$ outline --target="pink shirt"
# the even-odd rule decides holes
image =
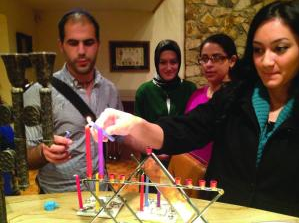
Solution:
[[[209,101],[209,99],[207,96],[208,86],[205,86],[195,91],[191,96],[186,106],[185,113],[187,113],[192,110],[196,107],[201,104],[203,104]],[[193,150],[190,154],[200,161],[205,163],[206,165],[209,162],[211,155],[213,143],[211,142],[205,146],[200,149]]]

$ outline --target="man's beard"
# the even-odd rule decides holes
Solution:
[[[96,61],[94,60],[87,64],[87,66],[82,67],[78,66],[76,62],[73,62],[69,63],[69,64],[74,72],[79,75],[86,75],[90,74],[90,72],[94,70],[95,64]]]

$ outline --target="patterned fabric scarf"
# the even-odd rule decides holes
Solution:
[[[165,80],[161,78],[159,74],[155,74],[153,79],[153,83],[158,86],[164,89],[165,90],[171,90],[176,88],[180,85],[182,81],[178,75],[173,79],[169,81],[165,81]]]
[[[294,98],[291,98],[287,103],[279,114],[279,115],[274,125],[273,129],[269,131],[267,128],[268,118],[270,110],[269,97],[268,93],[265,87],[260,83],[255,86],[255,87],[252,98],[252,102],[257,118],[260,128],[260,133],[258,149],[257,154],[256,166],[258,167],[259,163],[260,163],[265,145],[270,137],[271,137],[277,128],[290,116],[293,106],[294,102]]]

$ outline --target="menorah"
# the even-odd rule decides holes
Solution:
[[[138,164],[135,170],[125,180],[125,175],[120,175],[118,180],[114,174],[110,174],[108,179],[98,176],[94,179],[90,178],[83,179],[82,182],[92,195],[83,206],[79,183],[77,184],[79,209],[77,214],[83,216],[92,216],[93,218],[90,223],[96,222],[98,217],[110,218],[115,223],[122,222],[117,220],[116,216],[123,205],[127,207],[128,211],[135,217],[136,221],[141,223],[145,221],[152,220],[155,222],[179,222],[191,223],[200,222],[205,223],[209,222],[203,216],[210,206],[218,200],[224,193],[223,189],[217,187],[217,181],[213,180],[210,182],[210,186],[206,186],[206,180],[199,180],[198,186],[194,185],[191,179],[186,180],[186,185],[182,184],[179,177],[174,179],[155,154],[153,153],[151,148],[147,148],[147,157],[140,162],[132,154],[132,156]],[[185,190],[197,190],[207,192],[211,194],[213,198],[200,211],[198,208],[186,194]],[[125,194],[121,194],[122,190],[126,187],[132,185],[140,186],[140,205],[138,211],[130,206],[125,197]],[[98,195],[101,192],[92,190],[91,184],[95,184],[97,189],[99,184],[107,184],[109,188],[113,193],[112,196],[104,197]],[[150,187],[148,186],[157,188],[157,201],[149,201],[148,192],[144,193],[144,187]],[[160,198],[161,193],[164,198],[163,207]],[[118,189],[113,188],[118,184]],[[162,220],[161,212],[164,215]],[[147,179],[145,182],[145,175]]]
[[[25,190],[29,185],[29,180],[27,157],[26,141],[25,126],[32,126],[41,125],[42,127],[43,142],[49,146],[53,141],[52,101],[51,94],[51,90],[49,87],[49,83],[53,70],[56,54],[51,52],[34,52],[29,54],[21,53],[1,54],[1,57],[4,63],[9,81],[12,86],[11,92],[12,100],[12,107],[2,105],[0,111],[0,125],[13,123],[15,136],[14,138],[15,148],[15,153],[4,151],[0,156],[0,171],[14,171],[17,179],[17,185],[18,189]],[[30,62],[35,69],[37,76],[37,81],[42,87],[39,92],[40,96],[40,101],[42,106],[27,106],[24,108],[23,96],[24,92],[23,88],[25,84],[25,77],[26,65]],[[0,181],[1,190],[0,205],[0,222],[7,223],[5,203],[5,198],[3,190],[2,181]]]

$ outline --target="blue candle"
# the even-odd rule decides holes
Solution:
[[[149,205],[148,197],[149,191],[149,185],[147,185],[149,182],[149,178],[150,177],[146,176],[146,180],[145,193],[145,206],[148,207]]]

